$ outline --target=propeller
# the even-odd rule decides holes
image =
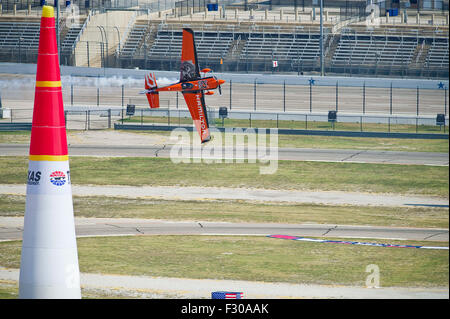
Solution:
[[[222,84],[226,81],[219,79],[218,80],[216,76],[213,76],[214,78],[218,83],[218,87],[219,95],[222,95],[221,84]],[[209,68],[205,68],[200,71],[200,72],[205,73],[203,74],[207,75],[205,74],[213,71]],[[208,95],[210,95],[209,93]]]
[[[220,79],[216,80],[218,81],[218,84],[219,94],[222,95],[221,84],[225,83],[225,80]]]

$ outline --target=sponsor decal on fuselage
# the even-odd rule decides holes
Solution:
[[[197,106],[199,115],[199,119],[200,121],[202,130],[205,130],[206,128],[205,118],[204,117],[202,104],[200,94],[197,94],[196,97]]]
[[[198,84],[199,89],[206,89],[207,87],[207,80],[200,80],[199,79]]]

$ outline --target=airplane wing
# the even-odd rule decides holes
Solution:
[[[182,47],[180,74],[180,82],[195,80],[200,78],[200,74],[199,69],[198,62],[193,30],[189,28],[183,28]]]
[[[202,143],[206,142],[210,140],[209,126],[207,117],[206,106],[203,91],[195,91],[191,92],[182,92],[193,120],[197,130],[200,136]]]

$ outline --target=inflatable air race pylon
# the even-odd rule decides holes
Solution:
[[[19,288],[19,298],[60,299],[81,299],[80,281],[72,198],[67,142],[56,37],[54,10],[53,6],[43,6],[41,22],[37,67],[35,95],[30,146],[23,239],[20,269]]]

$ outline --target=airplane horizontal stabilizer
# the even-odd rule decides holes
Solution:
[[[145,80],[145,93],[150,106],[150,108],[159,108],[160,104],[159,103],[159,92],[153,90],[157,89],[157,84],[155,74],[153,73],[154,74],[150,74],[146,75]]]

